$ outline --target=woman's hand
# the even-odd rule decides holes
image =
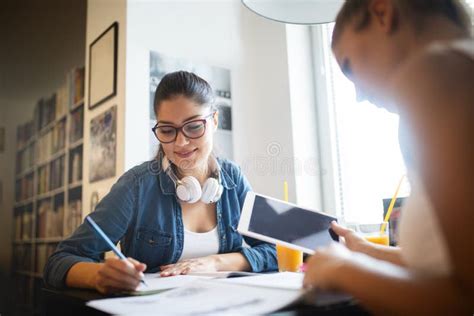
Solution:
[[[313,256],[308,259],[303,283],[304,287],[309,288],[316,287],[331,290],[337,290],[339,286],[338,281],[343,277],[341,274],[342,270],[351,263],[351,251],[341,244],[333,243],[329,247],[318,249]]]
[[[338,224],[337,222],[333,221],[331,224],[331,229],[340,237],[342,237],[342,240],[348,249],[357,252],[366,253],[367,255],[369,249],[373,247],[371,243],[359,235],[354,231]]]
[[[218,254],[209,256],[198,258],[189,259],[178,262],[174,264],[165,265],[160,267],[161,271],[160,275],[165,277],[183,274],[187,274],[193,272],[213,272],[218,271],[218,267],[217,267],[219,259]]]
[[[100,293],[107,294],[125,291],[135,291],[143,277],[143,272],[146,268],[146,265],[131,258],[127,260],[122,260],[118,258],[107,258],[105,261],[97,271],[95,278],[95,287]]]
[[[381,245],[372,243],[368,241],[362,237],[352,230],[344,227],[340,225],[335,222],[331,222],[331,227],[335,233],[341,237],[341,239],[345,244],[347,248],[355,252],[363,253],[369,256],[377,259],[386,261],[390,262],[399,266],[405,266],[405,264],[402,257],[400,248],[396,247]]]

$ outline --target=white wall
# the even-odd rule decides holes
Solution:
[[[90,198],[93,192],[97,190],[100,200],[108,192],[113,184],[124,171],[124,137],[125,131],[124,127],[125,113],[125,78],[126,38],[126,0],[89,0],[87,7],[86,57],[85,100],[84,123],[83,172],[83,218],[92,211],[90,205]],[[117,74],[117,92],[116,96],[90,110],[88,109],[89,73],[89,45],[109,27],[115,22],[118,22],[118,51]],[[117,147],[116,176],[105,180],[89,183],[90,132],[90,121],[115,105],[117,106]]]
[[[149,51],[153,50],[168,56],[182,58],[196,62],[223,67],[231,69],[231,82],[233,109],[234,154],[236,162],[240,164],[256,191],[269,195],[282,198],[283,180],[288,180],[290,188],[290,200],[295,201],[295,182],[293,174],[280,171],[285,159],[293,157],[293,152],[285,25],[260,18],[244,8],[238,0],[214,1],[161,1],[129,0],[127,7],[127,45],[126,88],[125,157],[124,165],[126,170],[149,158],[148,140],[150,131],[147,124],[149,100]]]
[[[292,127],[295,162],[295,175],[297,199],[298,204],[311,208],[326,211],[322,198],[322,186],[320,181],[323,170],[319,154],[320,150],[318,142],[318,116],[316,103],[314,70],[313,63],[311,34],[310,27],[301,25],[286,25],[288,60],[292,121],[291,125]]]

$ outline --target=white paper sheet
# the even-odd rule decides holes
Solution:
[[[155,273],[151,274],[145,274],[145,280],[148,286],[141,283],[135,292],[137,294],[141,292],[157,291],[160,290],[172,289],[184,286],[194,282],[197,280],[207,279],[211,279],[213,277],[202,275],[199,276],[195,275],[181,275],[166,277],[160,277],[160,273]]]
[[[215,278],[221,278],[236,277],[240,277],[255,276],[259,275],[258,273],[239,271],[218,271],[214,272],[193,272],[188,274],[188,275],[193,276],[205,276]]]
[[[255,286],[273,288],[291,290],[300,290],[302,287],[304,275],[303,273],[285,272],[280,273],[262,274],[255,276],[236,278],[225,279],[219,280],[221,282],[251,286]]]
[[[198,280],[193,283],[176,289],[153,295],[136,297],[114,298],[90,301],[86,305],[108,313],[124,315],[152,314],[173,315],[207,315],[211,314],[226,315],[252,315],[268,313],[279,309],[295,301],[300,295],[300,291],[276,289],[272,289],[264,287],[253,287],[221,282],[214,280]]]

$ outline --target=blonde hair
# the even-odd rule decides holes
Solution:
[[[428,16],[439,15],[445,16],[468,34],[471,34],[471,22],[465,6],[461,0],[391,0],[402,17],[409,21],[418,29],[423,28],[423,18]],[[336,43],[346,26],[352,23],[355,31],[361,31],[370,24],[370,17],[369,7],[371,0],[346,0],[337,16],[332,39],[333,46]]]

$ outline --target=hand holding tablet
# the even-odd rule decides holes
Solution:
[[[332,221],[337,221],[336,218],[316,211],[299,207],[293,204],[251,192],[248,192],[244,204],[238,228],[237,230],[242,234],[257,239],[276,244],[280,244],[294,249],[301,250],[306,253],[313,254],[316,248],[326,246],[334,241],[338,241],[338,236],[330,229]]]

